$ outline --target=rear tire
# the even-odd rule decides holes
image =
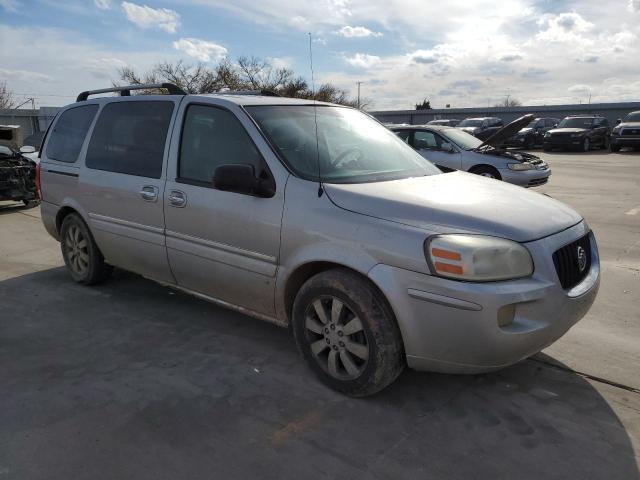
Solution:
[[[487,165],[479,165],[469,170],[471,173],[486,177],[491,178],[498,180],[502,179],[500,174],[497,169],[491,166]]]
[[[400,333],[392,311],[378,290],[367,280],[348,270],[336,269],[319,273],[307,280],[297,293],[292,310],[292,322],[294,337],[298,348],[308,364],[322,382],[333,389],[350,396],[359,397],[371,395],[385,388],[397,378],[405,366],[404,351]]]
[[[89,285],[100,283],[109,277],[113,271],[113,267],[105,263],[104,258],[86,224],[78,214],[69,214],[64,219],[60,232],[62,255],[68,270],[73,280],[80,284]]]

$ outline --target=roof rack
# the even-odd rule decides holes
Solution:
[[[137,90],[160,89],[166,89],[170,95],[186,95],[186,92],[176,85],[171,83],[159,83],[155,84],[143,84],[124,86],[120,86],[96,90],[84,91],[79,94],[76,100],[78,102],[87,100],[90,95],[114,92],[120,92],[120,96],[130,96],[130,90]]]
[[[232,90],[220,92],[214,92],[211,94],[220,95],[248,95],[261,96],[280,97],[280,95],[274,91],[263,89],[258,90],[240,90],[234,91]]]

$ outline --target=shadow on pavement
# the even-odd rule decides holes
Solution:
[[[580,376],[528,360],[492,375],[458,376],[405,372],[395,384],[375,397],[357,400],[338,395],[318,383],[302,362],[287,331],[173,291],[133,275],[120,272],[106,284],[91,288],[74,285],[63,269],[57,268],[0,282],[2,305],[0,328],[0,470],[4,478],[95,479],[266,478],[442,478],[453,479],[486,478],[589,478],[630,479],[639,477],[632,444],[623,425],[602,395]]]

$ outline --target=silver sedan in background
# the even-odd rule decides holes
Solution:
[[[525,115],[504,127],[488,139],[483,141],[457,128],[433,125],[390,125],[389,128],[421,154],[425,158],[435,164],[443,171],[461,170],[500,180],[524,187],[533,187],[546,184],[551,173],[548,164],[536,156],[526,153],[507,150],[500,146],[503,142],[530,122],[532,115]]]

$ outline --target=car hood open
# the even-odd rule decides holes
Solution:
[[[484,145],[489,145],[498,148],[507,140],[531,122],[535,118],[533,114],[526,114],[508,124],[496,132],[483,142],[484,143],[477,148],[480,148]]]
[[[325,184],[325,189],[332,202],[341,208],[362,214],[429,230],[438,230],[437,226],[446,227],[450,231],[472,232],[507,238],[521,243],[545,237],[570,227],[580,222],[583,218],[573,209],[554,199],[504,182],[486,178],[464,172],[442,174],[391,181],[356,184]]]

